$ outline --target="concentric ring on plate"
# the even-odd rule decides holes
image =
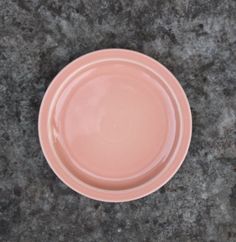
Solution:
[[[140,53],[128,50],[118,49],[108,49],[90,53],[77,59],[68,65],[54,78],[45,95],[41,105],[39,117],[39,132],[40,142],[45,156],[50,166],[61,180],[74,190],[88,197],[99,200],[116,202],[133,200],[149,194],[164,185],[176,172],[184,159],[188,149],[191,137],[191,113],[185,93],[176,79],[168,70],[159,63],[151,58]]]

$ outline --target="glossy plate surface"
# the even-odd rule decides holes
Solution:
[[[133,200],[149,194],[164,185],[176,172],[185,158],[191,138],[191,113],[185,93],[176,79],[168,70],[155,60],[138,52],[120,49],[108,49],[90,53],[77,59],[65,67],[54,79],[50,85],[42,101],[39,116],[39,136],[43,152],[50,166],[59,178],[72,189],[88,197],[98,200],[116,202]]]

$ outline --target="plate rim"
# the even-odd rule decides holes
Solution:
[[[191,110],[188,99],[184,90],[180,83],[172,73],[163,65],[155,59],[137,51],[125,49],[116,49],[113,48],[109,49],[103,49],[94,51],[81,56],[72,61],[59,71],[57,75],[52,80],[43,96],[38,116],[38,132],[40,145],[47,162],[53,171],[60,180],[74,191],[94,200],[108,202],[125,202],[135,200],[146,196],[158,190],[170,180],[176,174],[187,155],[191,141],[192,133],[192,117]],[[84,183],[77,183],[68,177],[70,175],[68,171],[64,170],[64,173],[55,162],[55,156],[54,161],[52,160],[53,156],[49,153],[45,135],[45,119],[49,110],[50,104],[46,103],[50,99],[50,95],[55,87],[55,83],[62,82],[71,72],[69,71],[77,65],[82,66],[83,62],[86,62],[95,57],[109,56],[112,55],[120,55],[124,57],[127,56],[140,59],[138,62],[145,63],[144,65],[149,67],[152,66],[156,68],[150,68],[156,73],[162,77],[164,73],[167,78],[161,78],[166,81],[168,79],[169,84],[176,86],[177,90],[171,89],[177,97],[182,97],[182,100],[176,99],[181,102],[180,108],[183,108],[180,111],[184,113],[184,117],[185,127],[183,127],[183,132],[185,132],[185,140],[184,147],[182,146],[182,151],[180,156],[175,162],[175,166],[168,170],[165,178],[155,186],[155,183],[151,186],[146,183],[136,188],[135,192],[131,189],[117,191],[110,191],[92,187]],[[84,187],[80,186],[84,184]],[[178,94],[176,95],[176,90]],[[159,73],[162,72],[162,75]],[[183,111],[184,108],[185,113]]]

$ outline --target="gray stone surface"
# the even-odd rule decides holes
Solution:
[[[181,242],[190,241],[236,241],[236,52],[236,0],[212,0],[200,1],[180,0],[176,1],[134,0],[66,0],[0,0],[0,241],[32,242],[37,241],[102,242],[177,241]],[[112,204],[93,201],[77,194],[62,184],[49,168],[39,146],[37,127],[38,110],[44,93],[52,79],[59,70],[73,59],[93,50],[111,47],[127,48],[142,52],[158,60],[168,67],[180,81],[188,96],[193,114],[193,135],[190,150],[184,164],[172,180],[160,190],[145,198],[127,203]]]

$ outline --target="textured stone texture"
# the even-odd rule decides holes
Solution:
[[[187,0],[170,1],[140,0],[66,0],[0,0],[0,241],[17,241],[21,242],[48,241],[110,242],[169,241],[183,242],[188,241],[236,241],[236,51],[236,1],[232,0],[193,1]],[[37,131],[38,110],[44,93],[52,79],[59,70],[73,59],[93,50],[111,47],[127,48],[145,53],[160,61],[170,69],[180,81],[188,96],[193,114],[193,136],[189,153],[182,167],[173,179],[159,191],[143,199],[123,204],[112,204],[93,201],[77,194],[61,183],[49,168],[40,149]]]

